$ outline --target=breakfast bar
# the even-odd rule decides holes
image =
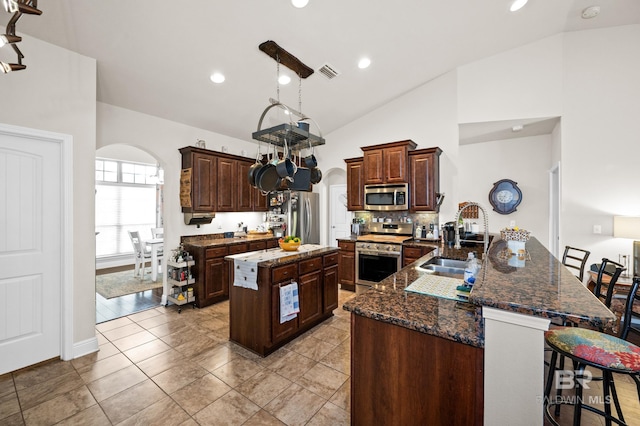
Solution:
[[[431,272],[420,267],[434,257],[465,259],[468,248],[457,250],[441,246],[346,303],[343,308],[352,313],[352,424],[366,424],[373,419],[407,419],[408,423],[439,424],[447,418],[464,419],[464,424],[542,424],[542,407],[544,359],[543,334],[552,319],[564,320],[585,326],[611,328],[616,317],[534,237],[526,243],[526,255],[523,262],[510,262],[511,258],[505,241],[498,239],[492,242],[468,301],[458,301],[434,295],[412,293],[404,289]],[[403,344],[402,355],[398,355],[399,344]],[[397,388],[406,390],[398,395]]]

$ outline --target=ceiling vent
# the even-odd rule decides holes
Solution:
[[[319,73],[325,77],[330,80],[339,75],[339,73],[334,67],[330,65],[325,63],[318,71]]]

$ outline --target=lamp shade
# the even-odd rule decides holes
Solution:
[[[640,217],[622,216],[614,216],[613,232],[613,236],[619,238],[626,238],[631,239],[640,240]]]

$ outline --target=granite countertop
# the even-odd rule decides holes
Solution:
[[[327,246],[313,245],[301,245],[298,251],[286,252],[279,248],[268,249],[234,255],[227,255],[224,260],[233,261],[237,258],[241,258],[249,256],[255,256],[262,253],[264,260],[260,260],[257,264],[257,267],[272,268],[298,262],[304,259],[328,254],[338,252],[340,248]]]
[[[217,246],[236,244],[250,242],[275,239],[275,237],[271,234],[267,234],[267,235],[226,238],[222,237],[208,235],[203,237],[193,236],[186,236],[181,238],[181,242],[185,245],[202,248]]]
[[[504,254],[507,247],[506,241],[499,240],[490,246],[488,259],[484,264],[480,274],[481,278],[474,287],[470,295],[470,302],[482,306],[486,306],[540,317],[564,319],[579,324],[607,329],[613,326],[616,316],[603,304],[558,260],[535,238],[531,238],[526,244],[527,256],[523,267],[510,266]]]
[[[531,238],[526,244],[527,256],[523,267],[510,266],[503,256],[506,242],[494,239],[468,302],[457,301],[426,295],[405,292],[403,289],[427,273],[415,268],[432,257],[439,256],[457,259],[465,259],[469,251],[482,252],[482,247],[464,247],[459,250],[440,245],[433,251],[344,304],[343,309],[359,315],[478,347],[484,347],[482,315],[482,305],[524,314],[549,318],[565,318],[570,321],[586,325],[609,328],[613,325],[615,317],[580,281],[535,239]]]

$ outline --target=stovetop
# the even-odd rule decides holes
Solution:
[[[393,244],[401,244],[405,241],[412,239],[412,236],[406,235],[395,235],[369,234],[361,235],[357,237],[357,242],[375,242]]]

